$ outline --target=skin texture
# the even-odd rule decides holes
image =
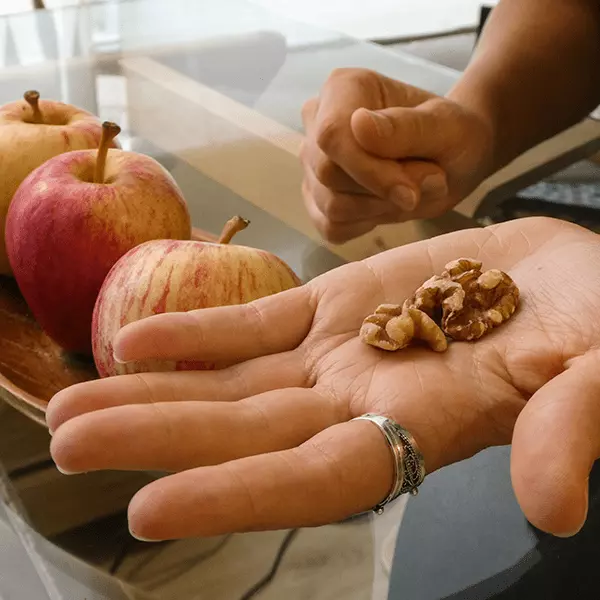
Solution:
[[[240,246],[190,241],[157,240],[145,243],[133,249],[120,259],[111,270],[102,287],[95,306],[92,325],[93,352],[97,369],[102,377],[138,372],[184,370],[215,367],[213,363],[198,361],[169,361],[120,364],[114,360],[112,342],[121,327],[152,315],[168,312],[184,312],[196,309],[245,303],[298,286],[300,281],[290,268],[279,258],[265,251]],[[194,313],[188,316],[193,327],[195,317]]]
[[[143,469],[173,471],[172,475],[153,482],[135,495],[128,510],[132,534],[152,540],[329,523],[368,509],[384,498],[390,488],[393,474],[390,451],[375,425],[348,420],[367,412],[386,413],[412,432],[423,452],[428,473],[468,457],[489,446],[512,443],[512,478],[516,495],[527,518],[540,529],[562,535],[575,533],[586,517],[589,470],[599,456],[600,328],[596,310],[600,302],[600,238],[591,232],[563,222],[540,218],[518,220],[490,228],[462,231],[395,249],[332,271],[303,286],[244,305],[201,310],[191,317],[175,313],[155,316],[126,326],[115,339],[114,352],[123,361],[150,359],[226,361],[236,364],[224,370],[128,375],[76,385],[55,395],[46,416],[53,435],[50,452],[64,472],[84,472],[102,469]],[[378,304],[402,302],[425,280],[451,260],[466,256],[482,260],[485,268],[503,269],[512,276],[522,292],[521,306],[512,319],[476,343],[452,343],[444,354],[417,347],[390,354],[365,345],[357,336],[362,321]]]
[[[448,94],[448,98],[491,121],[494,132],[494,170],[498,169],[529,148],[583,119],[600,104],[600,78],[597,67],[600,54],[600,2],[596,0],[502,0],[492,12],[467,70]]]
[[[104,184],[91,183],[97,152],[84,150],[61,155],[47,162],[28,176],[14,196],[7,219],[6,236],[8,255],[19,287],[33,314],[44,330],[66,350],[91,354],[91,324],[94,305],[104,279],[117,260],[133,247],[148,240],[163,238],[189,239],[191,234],[190,218],[183,196],[169,173],[158,163],[147,156],[111,149],[107,156]]]
[[[32,109],[26,101],[21,100],[0,107],[0,171],[2,175],[2,185],[0,189],[0,274],[10,275],[12,271],[7,256],[5,246],[5,222],[10,202],[17,189],[26,176],[49,159],[59,154],[73,150],[97,148],[101,137],[101,124],[95,116],[76,107],[55,101],[40,100],[39,105],[44,121],[41,125],[28,122],[32,116]]]
[[[333,72],[316,98],[309,100],[302,110],[306,136],[302,152],[304,172],[303,194],[307,210],[318,231],[331,243],[341,243],[364,234],[381,224],[438,216],[455,206],[491,174],[529,148],[581,120],[600,103],[600,81],[597,66],[600,55],[600,3],[596,0],[502,0],[492,13],[480,39],[473,60],[447,97],[439,97],[365,69],[340,69]]]

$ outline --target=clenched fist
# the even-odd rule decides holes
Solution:
[[[319,97],[308,101],[302,110],[306,135],[301,154],[304,170],[303,194],[308,211],[319,232],[331,243],[341,243],[366,233],[381,224],[438,216],[449,210],[479,185],[492,171],[494,138],[491,121],[457,103],[368,70],[360,69],[341,69],[333,72],[324,86]]]

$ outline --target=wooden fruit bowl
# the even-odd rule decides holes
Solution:
[[[0,397],[28,417],[45,426],[45,412],[47,404],[55,393],[73,384],[98,378],[98,376],[92,359],[69,356],[43,332],[31,314],[13,279],[0,275]],[[198,229],[194,229],[192,235],[193,240],[215,242],[217,237]]]

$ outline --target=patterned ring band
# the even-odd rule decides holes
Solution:
[[[385,506],[404,493],[410,493],[414,495],[418,492],[418,488],[424,480],[426,474],[423,457],[413,436],[407,431],[390,418],[380,415],[368,413],[352,419],[356,420],[366,420],[375,424],[383,434],[391,450],[394,462],[394,481],[391,489],[386,498],[374,507],[373,511],[382,515]]]

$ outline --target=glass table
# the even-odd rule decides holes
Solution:
[[[235,213],[250,219],[252,225],[238,236],[240,243],[270,250],[288,262],[304,281],[351,260],[358,260],[388,248],[474,225],[467,212],[451,212],[441,218],[385,227],[337,248],[323,244],[304,211],[300,190],[302,175],[298,154],[302,137],[301,104],[316,94],[334,67],[367,67],[443,95],[459,75],[452,70],[331,32],[291,21],[244,1],[135,0],[122,2],[108,2],[10,16],[0,22],[6,47],[0,55],[0,104],[20,97],[25,89],[37,88],[43,96],[78,105],[122,126],[122,147],[154,156],[172,173],[187,198],[195,227],[214,233]],[[48,454],[48,431],[2,403],[0,419],[0,598],[98,599],[161,598],[227,600],[239,598],[270,570],[287,532],[266,532],[157,544],[136,543],[129,537],[124,514],[129,497],[155,475],[142,473],[101,473],[65,477],[56,471]],[[402,514],[401,502],[373,527],[370,516],[296,533],[278,573],[259,598],[364,599],[387,597],[387,582],[379,556],[383,537]]]

